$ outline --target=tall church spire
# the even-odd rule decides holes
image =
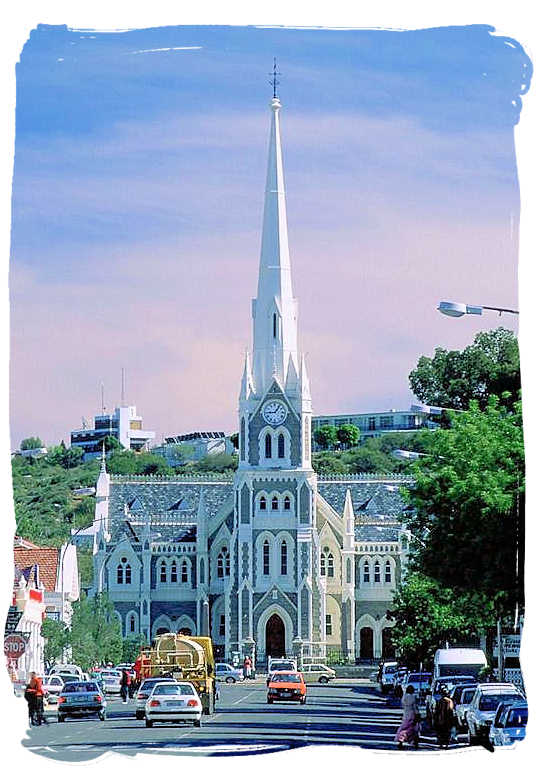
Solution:
[[[284,389],[291,359],[297,373],[299,372],[297,346],[297,304],[293,296],[288,239],[284,179],[281,146],[279,112],[281,108],[280,101],[275,95],[270,103],[271,122],[262,237],[257,299],[253,301],[253,375],[256,392],[260,396],[266,391],[275,376]]]

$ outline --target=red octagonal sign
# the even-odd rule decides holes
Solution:
[[[4,654],[10,659],[18,659],[24,654],[26,647],[26,641],[20,634],[11,634],[4,638]]]

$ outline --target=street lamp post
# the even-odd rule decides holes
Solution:
[[[519,311],[513,309],[482,305],[471,305],[463,303],[448,301],[440,301],[437,310],[443,314],[452,317],[461,317],[465,315],[482,315],[484,310],[488,310],[498,312],[498,314],[507,313],[519,315]]]

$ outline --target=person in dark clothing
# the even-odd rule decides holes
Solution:
[[[452,727],[454,723],[454,704],[450,697],[447,688],[444,687],[441,691],[441,698],[437,701],[434,714],[434,727],[438,738],[438,742],[440,749],[448,749]]]
[[[128,703],[129,693],[129,687],[131,679],[128,672],[124,669],[121,676],[121,686],[120,693],[123,703],[126,704]]]

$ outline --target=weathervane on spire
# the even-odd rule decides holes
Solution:
[[[277,96],[277,86],[281,82],[277,78],[281,73],[277,70],[276,59],[274,56],[273,71],[270,73],[271,79],[269,82],[273,87],[273,99],[279,98]]]

